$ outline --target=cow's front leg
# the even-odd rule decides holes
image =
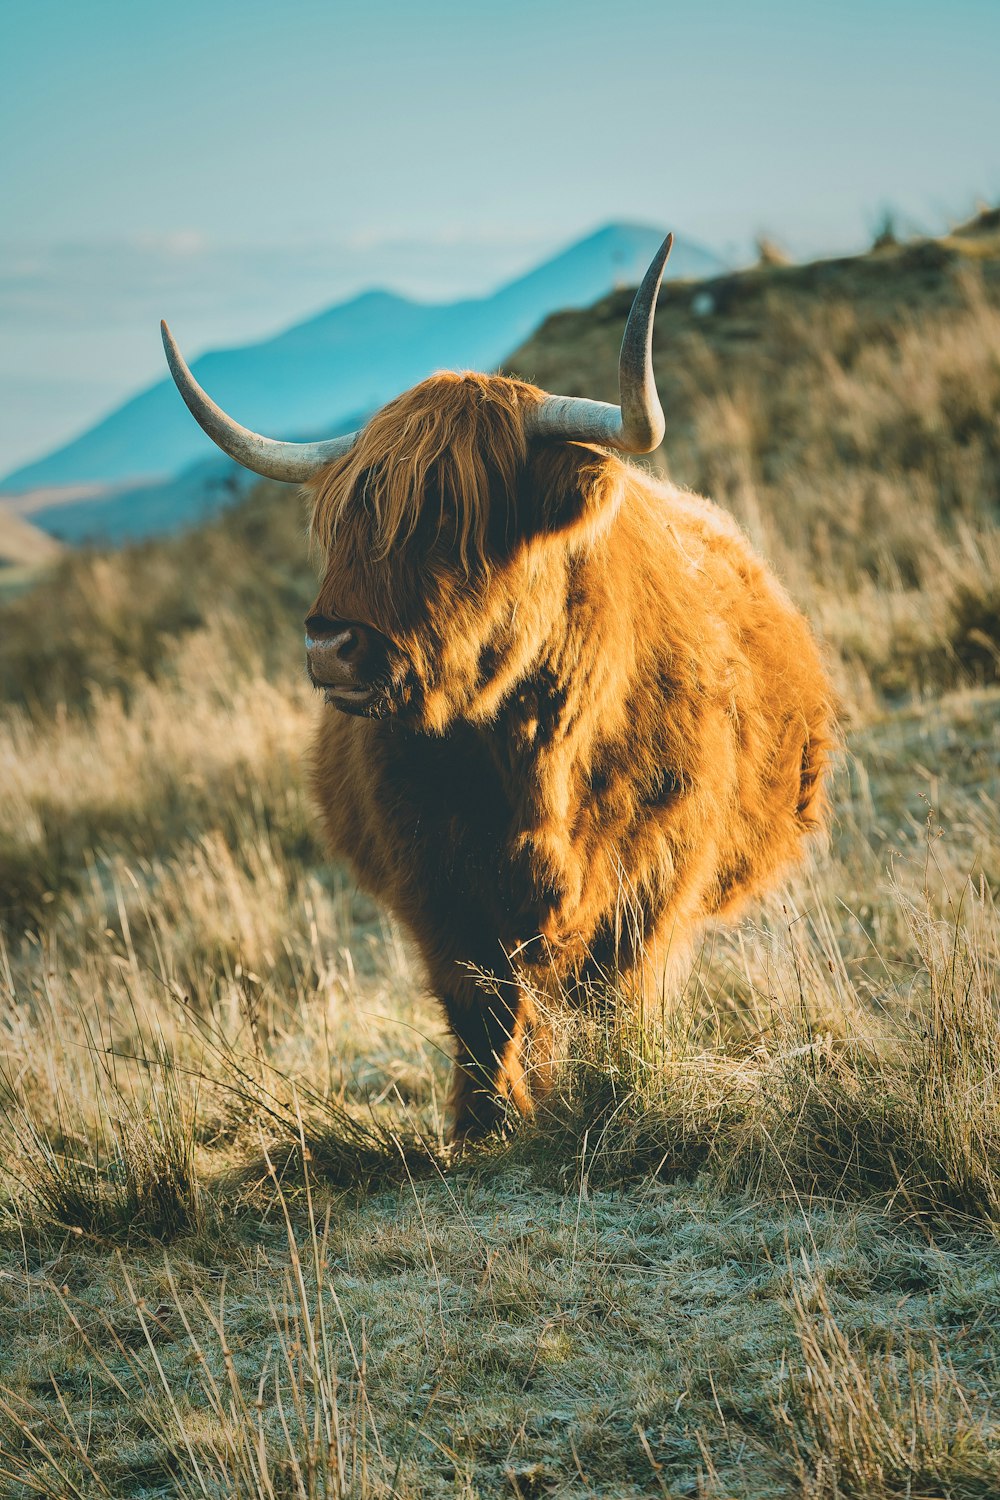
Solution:
[[[546,1074],[549,1062],[548,1028],[539,1026],[535,1004],[513,983],[497,993],[477,987],[460,995],[449,996],[445,1001],[449,1024],[457,1045],[451,1091],[452,1130],[455,1141],[480,1137],[497,1127],[510,1105],[523,1117],[532,1111],[532,1094],[541,1092],[543,1063]],[[530,1070],[527,1053],[530,1045]]]

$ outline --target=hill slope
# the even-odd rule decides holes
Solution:
[[[54,559],[61,550],[58,542],[44,531],[23,518],[0,507],[0,569],[12,567],[34,567]]]
[[[449,304],[421,304],[383,290],[373,290],[330,309],[262,343],[205,354],[193,363],[194,373],[216,399],[247,426],[278,436],[309,436],[342,430],[346,419],[371,410],[439,367],[492,368],[556,307],[588,305],[615,285],[635,283],[663,236],[659,228],[615,223],[602,229],[488,297]],[[78,438],[44,458],[15,470],[0,483],[0,491],[17,492],[40,487],[173,474],[215,451],[189,415],[166,377],[124,404]],[[718,259],[695,245],[678,242],[671,261],[671,276],[710,275],[720,269]]]

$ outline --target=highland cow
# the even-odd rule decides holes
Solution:
[[[456,1137],[493,1128],[508,1102],[524,1113],[545,1067],[545,1044],[532,996],[553,983],[565,995],[583,994],[610,975],[633,990],[656,985],[707,919],[730,917],[802,856],[805,837],[823,822],[825,773],[833,735],[830,685],[809,626],[732,520],[710,502],[655,479],[610,451],[645,452],[659,444],[664,424],[651,371],[652,320],[669,239],[648,271],[628,320],[620,368],[621,406],[557,397],[501,376],[438,374],[383,407],[359,434],[318,444],[276,444],[238,427],[203,395],[165,330],[170,369],[195,416],[223,448],[258,473],[306,482],[314,499],[313,529],[326,557],[325,576],[306,625],[309,674],[326,699],[315,744],[313,782],[331,848],[413,935],[455,1041],[453,1120]]]

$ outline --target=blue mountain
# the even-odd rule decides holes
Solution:
[[[206,353],[192,363],[194,372],[207,391],[241,423],[276,437],[308,438],[337,432],[438,368],[494,368],[554,310],[588,305],[619,285],[637,283],[663,235],[659,228],[622,223],[606,226],[489,296],[446,304],[418,303],[385,290],[370,290],[258,344]],[[190,417],[168,377],[123,404],[72,442],[6,476],[0,487],[6,493],[98,482],[120,491],[124,482],[170,479],[219,455]],[[703,278],[724,269],[714,254],[681,238],[675,244],[667,274],[674,278]],[[76,505],[54,507],[33,517],[43,525],[77,534],[94,502],[78,502],[86,508],[71,521]],[[178,329],[183,347],[192,331]],[[195,493],[186,479],[178,488]]]

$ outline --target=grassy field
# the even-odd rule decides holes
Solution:
[[[303,514],[272,486],[198,533],[109,555],[65,554],[0,611],[0,1026],[0,1492],[19,1497],[656,1496],[959,1499],[1000,1495],[1000,667],[1000,215],[991,213],[942,242],[894,246],[829,266],[763,266],[704,288],[668,287],[656,326],[671,475],[730,506],[823,632],[844,704],[846,747],[836,779],[834,831],[811,868],[736,929],[709,932],[683,991],[650,1014],[558,1019],[563,1063],[544,1115],[456,1161],[443,1145],[444,1035],[405,939],[323,856],[302,781],[314,710],[300,660],[300,621],[312,593]],[[611,397],[626,295],[551,320],[512,361],[518,372],[563,391]]]

